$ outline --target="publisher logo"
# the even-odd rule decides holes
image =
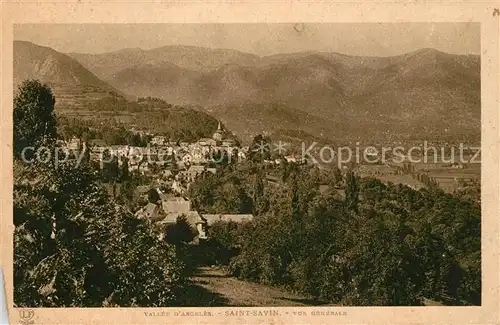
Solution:
[[[21,324],[23,325],[34,324],[34,321],[32,320],[34,316],[34,310],[30,309],[21,309],[19,312],[21,320]]]

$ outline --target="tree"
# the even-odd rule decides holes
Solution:
[[[175,154],[171,154],[169,157],[168,162],[169,168],[171,172],[174,177],[179,173],[180,169],[178,163],[177,158]]]
[[[118,180],[120,175],[120,171],[118,163],[118,158],[112,154],[107,148],[102,155],[102,165],[101,174],[103,182],[107,183],[114,182]]]
[[[297,217],[302,215],[302,209],[300,208],[299,195],[298,183],[297,176],[296,174],[293,174],[289,183],[290,183],[289,189],[290,203],[290,215]]]
[[[264,186],[263,173],[262,171],[258,171],[255,175],[255,179],[253,189],[253,213],[254,215],[258,215],[264,212],[266,208],[266,199],[264,195]]]
[[[214,212],[221,213],[251,213],[252,209],[252,200],[247,194],[245,190],[242,185],[235,182],[228,182],[223,184],[219,189],[219,196],[215,202],[213,209],[214,209]]]
[[[269,160],[271,157],[271,142],[270,138],[260,134],[255,136],[249,148],[249,160],[256,162],[261,162],[264,160]]]
[[[359,191],[360,191],[358,182],[357,178],[352,171],[349,171],[347,175],[346,181],[347,185],[346,190],[346,204],[349,209],[355,212],[359,211],[358,210],[359,198]]]
[[[126,136],[126,140],[128,145],[133,146],[141,146],[142,142],[141,136],[137,133],[128,132]]]
[[[14,121],[14,151],[15,155],[19,156],[24,148],[31,146],[38,147],[42,145],[47,145],[55,141],[57,134],[54,110],[55,99],[50,88],[42,84],[37,80],[26,80],[20,86],[14,100],[13,123]]]
[[[333,170],[333,176],[334,186],[338,186],[342,184],[343,180],[343,176],[341,171],[338,167],[334,167]]]
[[[200,176],[195,182],[190,185],[189,190],[189,196],[193,203],[194,208],[203,212],[207,212],[207,210],[210,210],[216,199],[216,194],[214,189],[218,186],[218,182],[216,177],[210,173],[204,173],[201,178]]]
[[[158,204],[159,201],[161,201],[161,199],[158,192],[155,188],[151,188],[148,192],[147,194],[148,200],[151,203]]]
[[[120,172],[121,180],[122,182],[126,181],[130,178],[129,171],[129,159],[126,157],[124,157],[121,169],[121,174]]]
[[[232,257],[238,254],[238,245],[237,240],[239,224],[231,221],[228,222],[224,221],[217,221],[212,224],[208,230],[208,237],[209,237],[207,245],[210,249],[212,257],[212,262],[216,264],[228,265]]]
[[[87,142],[84,142],[82,150],[84,151],[80,153],[82,154],[81,166],[89,166],[91,161],[90,153],[90,149],[88,146]]]
[[[196,237],[196,233],[191,227],[185,215],[182,215],[176,218],[176,223],[171,225],[167,226],[166,233],[166,240],[169,244],[178,245],[185,244],[190,242]]]

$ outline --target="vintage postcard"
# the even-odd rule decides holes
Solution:
[[[2,124],[1,259],[10,324],[483,324],[499,324],[499,48],[500,4],[493,2],[384,2],[152,3],[53,2],[2,4]]]

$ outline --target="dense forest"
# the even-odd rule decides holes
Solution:
[[[255,215],[254,222],[243,224],[217,222],[209,231],[209,251],[214,261],[227,266],[231,273],[241,278],[266,284],[281,286],[316,297],[321,300],[349,305],[419,305],[427,298],[455,305],[480,304],[481,280],[480,206],[476,201],[461,195],[446,194],[436,187],[417,191],[403,185],[385,184],[374,178],[359,178],[351,172],[343,175],[339,170],[321,171],[291,164],[282,164],[277,173],[281,182],[277,185],[267,182],[262,167],[253,161],[245,165],[231,166],[218,176],[207,176],[198,180],[191,188],[193,201],[201,211],[221,210],[228,213],[246,213],[251,210]],[[327,191],[320,191],[319,184],[328,184]]]

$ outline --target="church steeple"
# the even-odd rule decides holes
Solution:
[[[222,141],[224,137],[224,133],[222,129],[220,121],[218,121],[218,127],[216,131],[213,136],[213,140],[214,139],[217,141]]]

